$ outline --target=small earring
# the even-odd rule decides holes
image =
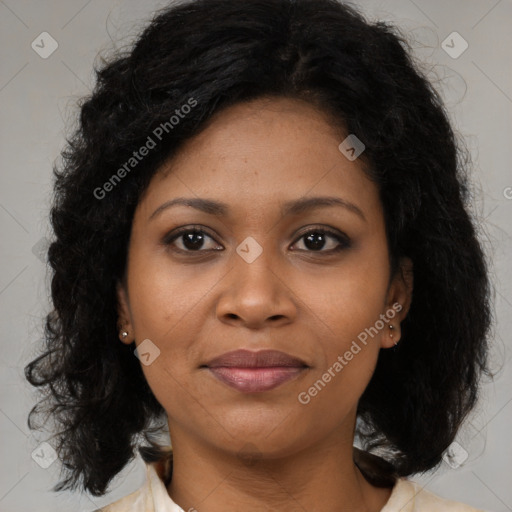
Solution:
[[[128,332],[124,331],[122,331],[121,334],[122,337],[125,338],[128,336]]]
[[[394,337],[392,332],[390,332],[389,336],[392,340],[393,338]],[[394,326],[390,324],[389,327],[390,330],[392,331],[394,328]],[[395,347],[396,346],[398,342],[396,340],[394,343]]]

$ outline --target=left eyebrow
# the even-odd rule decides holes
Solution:
[[[354,204],[342,198],[330,196],[321,196],[317,197],[303,198],[298,200],[286,202],[282,205],[281,212],[283,216],[290,215],[295,215],[310,210],[325,207],[340,206],[358,215],[362,220],[367,221],[361,209]]]
[[[330,196],[320,196],[300,199],[286,202],[281,205],[281,212],[282,216],[295,215],[311,210],[325,207],[340,206],[358,215],[362,220],[367,221],[361,209],[354,204],[342,198]],[[180,197],[168,201],[159,206],[151,215],[148,220],[150,220],[159,214],[164,210],[177,205],[182,205],[191,207],[208,214],[218,216],[227,216],[230,210],[229,205],[214,200],[201,198],[190,198]]]

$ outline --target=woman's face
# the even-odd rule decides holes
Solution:
[[[127,265],[127,288],[118,287],[121,320],[130,334],[126,342],[137,341],[143,371],[154,394],[167,413],[172,440],[186,437],[214,448],[236,452],[249,442],[258,452],[276,458],[325,440],[351,439],[357,403],[372,375],[381,348],[390,348],[399,337],[399,322],[406,315],[411,291],[400,277],[391,277],[383,212],[376,185],[365,176],[358,159],[351,161],[337,148],[346,136],[338,132],[315,107],[297,100],[274,98],[235,105],[217,114],[200,134],[186,143],[178,155],[153,178],[134,215]],[[252,369],[237,356],[214,365],[212,359],[239,349],[254,352],[276,349],[296,360],[260,359]],[[178,198],[197,201],[197,207],[168,203]],[[336,198],[337,203],[314,205],[315,198]],[[390,338],[389,323],[394,325],[394,339]],[[188,233],[172,237],[183,227]],[[200,205],[200,200],[218,203]]]

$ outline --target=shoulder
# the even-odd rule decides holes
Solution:
[[[155,512],[154,502],[155,494],[154,490],[155,485],[158,485],[158,476],[153,465],[149,464],[146,464],[146,479],[143,485],[133,492],[110,504],[94,512],[124,512],[128,511],[133,512]]]
[[[459,502],[444,499],[421,487],[418,483],[405,479],[399,479],[395,485],[392,493],[386,505],[381,512],[478,512],[484,512],[484,511]]]
[[[167,491],[167,481],[170,477],[170,466],[167,459],[150,463],[146,462],[146,481],[139,489],[95,512],[184,512],[170,497]]]
[[[145,485],[130,494],[94,512],[123,512],[127,511],[136,512],[153,512],[152,503],[149,501],[150,497]]]

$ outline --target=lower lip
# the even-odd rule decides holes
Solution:
[[[254,368],[224,367],[216,367],[214,368],[208,368],[213,375],[220,380],[230,386],[242,392],[258,392],[267,391],[277,387],[283,383],[292,379],[301,373],[306,367],[276,367]]]

